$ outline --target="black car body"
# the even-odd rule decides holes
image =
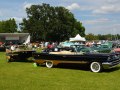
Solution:
[[[61,63],[74,63],[72,64],[76,63],[81,64],[85,63],[83,64],[88,64],[90,68],[91,71],[94,72],[99,72],[103,70],[101,69],[106,69],[114,67],[120,63],[120,55],[116,53],[99,53],[90,51],[85,49],[85,47],[74,46],[74,51],[73,49],[70,51],[65,51],[45,52],[37,53],[39,52],[34,53],[33,56],[35,60],[34,60],[37,66],[39,64],[44,64],[49,68],[53,67],[53,65],[57,65]],[[86,52],[83,52],[84,51]]]

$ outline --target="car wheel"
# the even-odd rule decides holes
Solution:
[[[97,72],[95,73],[100,72],[102,71],[102,67],[101,63],[97,62],[92,62],[90,65],[90,70],[93,72]]]
[[[46,67],[48,68],[52,68],[53,66],[53,62],[51,61],[46,61]]]

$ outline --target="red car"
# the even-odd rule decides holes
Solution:
[[[120,48],[116,48],[112,50],[115,52],[119,52],[120,54]]]

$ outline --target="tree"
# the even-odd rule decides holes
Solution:
[[[17,25],[15,19],[13,19],[15,18],[4,21],[0,21],[0,33],[12,33],[17,32]]]
[[[95,35],[91,33],[90,32],[87,36],[86,34],[86,38],[85,36],[86,40],[91,40],[89,41],[93,40],[97,40],[95,38]]]
[[[61,42],[59,41],[67,40],[71,37],[75,36],[77,34],[81,34],[79,35],[85,36],[85,28],[83,27],[81,22],[79,22],[75,19],[73,14],[68,10],[63,7],[55,7],[48,5],[50,4],[44,4],[44,3],[41,5],[32,5],[30,8],[26,8],[27,18],[24,18],[22,23],[20,24],[21,30],[22,32],[26,32],[30,33],[31,37],[32,35],[32,40],[34,41],[38,40],[51,41],[56,41]]]

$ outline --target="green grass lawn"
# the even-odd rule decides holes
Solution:
[[[110,70],[106,70],[101,73],[94,73],[87,70],[79,69],[80,68],[75,69],[65,68],[60,68],[58,67],[49,69],[45,67],[33,67],[33,63],[21,62],[15,62],[7,63],[5,58],[5,54],[4,52],[0,52],[0,90],[120,90],[120,66]]]

